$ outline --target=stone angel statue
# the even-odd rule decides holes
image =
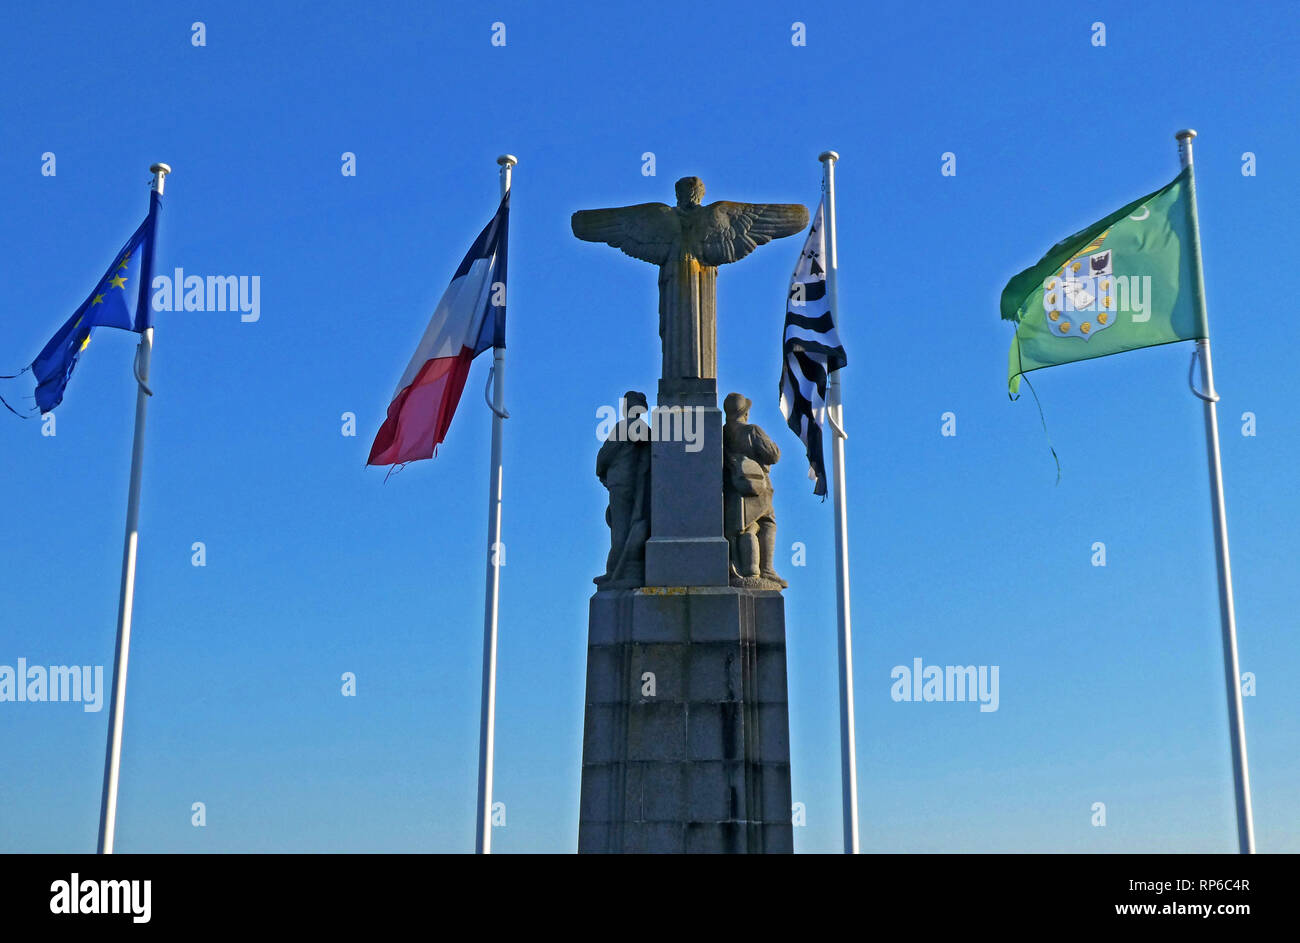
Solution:
[[[659,266],[659,333],[663,344],[663,379],[716,378],[716,267],[745,258],[759,245],[800,232],[810,220],[807,208],[800,204],[757,204],[721,201],[702,206],[704,183],[697,177],[686,177],[676,182],[677,206],[651,202],[625,207],[578,211],[571,216],[574,236],[585,241],[608,243],[631,257]]]

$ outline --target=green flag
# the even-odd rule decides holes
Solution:
[[[1185,169],[1168,185],[1133,202],[1091,226],[1055,245],[1037,264],[1012,278],[1001,293],[1001,318],[1017,323],[1009,360],[1009,390],[1017,393],[1021,375],[1040,368],[1185,340],[1207,338],[1207,330],[1198,293],[1193,223],[1190,214],[1190,174]]]

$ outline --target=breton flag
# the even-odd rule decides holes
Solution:
[[[468,251],[439,302],[412,359],[399,382],[385,420],[374,440],[367,465],[389,465],[430,458],[444,439],[463,390],[472,360],[486,349],[504,347],[509,194],[507,190],[495,214]]]
[[[793,273],[783,336],[783,365],[780,386],[780,408],[790,428],[805,444],[810,468],[808,477],[815,482],[814,493],[820,496],[828,494],[823,454],[822,429],[825,416],[829,373],[846,366],[847,359],[836,329],[826,291],[826,243],[823,199],[819,205],[808,236]]]

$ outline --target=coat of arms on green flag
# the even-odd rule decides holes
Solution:
[[[1011,279],[1000,296],[1002,318],[1017,323],[1009,360],[1009,390],[1018,392],[1020,376],[1033,370],[1150,346],[1208,337],[1195,276],[1194,235],[1189,210],[1190,173],[1186,169],[1168,185],[1137,200],[1053,247],[1037,264]]]

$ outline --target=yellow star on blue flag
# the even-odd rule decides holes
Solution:
[[[47,344],[29,367],[38,381],[34,398],[41,414],[50,412],[61,403],[70,376],[82,351],[88,346],[92,332],[97,327],[110,327],[141,333],[153,325],[147,283],[152,265],[153,241],[160,204],[159,195],[154,191],[148,216],[113,259],[110,267],[87,298]]]

